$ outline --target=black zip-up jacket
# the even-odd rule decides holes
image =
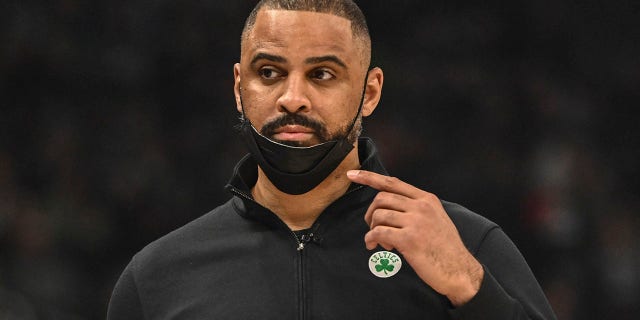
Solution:
[[[485,268],[485,275],[479,291],[471,301],[459,308],[453,309],[447,299],[434,291],[418,277],[408,263],[404,263],[393,277],[385,278],[376,277],[368,265],[373,252],[365,249],[364,236],[368,229],[363,217],[377,191],[365,186],[353,185],[346,194],[330,205],[308,231],[294,233],[273,213],[251,199],[250,187],[256,182],[256,163],[248,156],[238,164],[227,188],[234,196],[223,205],[152,243],[135,255],[122,274],[113,292],[107,316],[108,320],[139,319],[420,319],[556,319],[529,267],[515,246],[496,224],[456,204],[443,201],[444,207],[458,229],[464,243]],[[362,169],[386,174],[372,142],[364,137],[359,144]],[[377,266],[386,273],[388,261]]]

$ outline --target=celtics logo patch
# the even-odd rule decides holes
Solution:
[[[372,255],[369,259],[369,268],[372,273],[376,276],[382,278],[386,278],[391,277],[397,273],[400,269],[402,265],[402,261],[398,255],[392,252],[386,251],[378,251]]]

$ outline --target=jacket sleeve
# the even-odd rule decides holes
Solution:
[[[134,276],[134,260],[132,260],[122,273],[112,293],[107,312],[107,320],[124,320],[131,319],[140,320],[145,318]]]
[[[556,318],[542,290],[522,255],[505,233],[498,226],[489,230],[474,254],[483,266],[485,273],[480,289],[473,299],[461,307],[450,310],[451,318],[461,320],[478,320],[482,319],[501,320],[523,320],[527,319],[536,320],[555,320]]]

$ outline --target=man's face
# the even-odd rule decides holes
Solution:
[[[301,11],[273,10],[260,10],[253,28],[243,40],[240,63],[234,66],[236,100],[238,111],[242,112],[243,107],[246,116],[259,132],[271,139],[295,146],[310,146],[345,135],[355,117],[361,100],[367,68],[361,40],[353,37],[350,20],[330,14]],[[369,115],[373,111],[363,107],[363,116]]]

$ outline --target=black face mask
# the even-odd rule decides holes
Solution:
[[[293,147],[276,142],[258,133],[248,120],[244,120],[241,126],[241,134],[251,154],[272,183],[283,192],[295,195],[306,193],[318,185],[333,172],[353,148],[353,144],[348,141],[346,137],[326,142],[309,147]]]
[[[240,129],[240,133],[252,156],[269,179],[280,191],[290,194],[297,195],[305,193],[313,189],[331,174],[351,151],[354,147],[352,142],[348,141],[362,108],[364,97],[364,88],[358,111],[348,131],[343,137],[308,147],[299,147],[289,146],[272,140],[260,134],[247,119],[243,108],[243,118]]]

